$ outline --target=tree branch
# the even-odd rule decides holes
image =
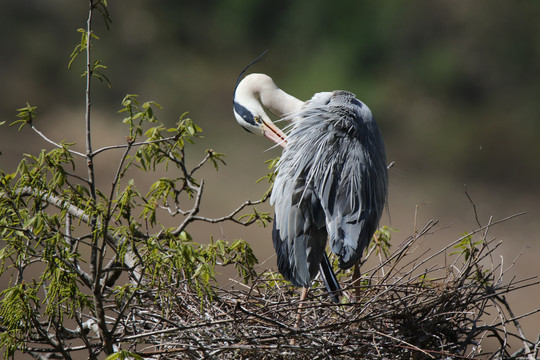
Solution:
[[[187,216],[181,224],[174,230],[173,230],[172,234],[176,236],[180,234],[191,221],[193,221],[194,216],[199,212],[200,204],[204,187],[204,179],[201,179],[201,182],[197,190],[197,193],[194,204],[191,210],[189,211]]]
[[[250,225],[258,219],[253,219],[249,221],[242,221],[234,218],[237,214],[247,207],[257,205],[263,203],[268,199],[266,195],[263,199],[255,201],[247,200],[232,212],[228,215],[218,218],[209,218],[197,216],[192,216],[192,220],[197,220],[206,222],[211,223],[219,223],[227,221],[231,221],[238,224],[246,226]]]
[[[161,139],[153,140],[138,142],[134,142],[130,144],[126,144],[114,145],[103,147],[93,152],[92,155],[95,156],[102,152],[115,149],[119,149],[129,147],[135,147],[148,145],[171,141],[177,139],[175,138],[177,137],[174,136],[170,137]]]
[[[44,134],[36,128],[33,123],[34,122],[30,123],[32,130],[36,133],[46,141],[58,148],[64,148],[63,146],[57,143],[50,139]],[[84,158],[86,157],[86,155],[80,152],[70,149],[66,150],[73,154]]]

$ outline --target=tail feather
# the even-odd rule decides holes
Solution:
[[[341,289],[340,285],[332,268],[332,266],[326,253],[324,253],[322,260],[319,266],[320,273],[322,277],[325,286],[328,291],[331,298],[334,303],[339,303],[339,297],[341,294]]]

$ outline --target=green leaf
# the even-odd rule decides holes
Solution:
[[[101,61],[102,60],[96,60],[93,65],[91,69],[92,69],[92,75],[97,78],[102,82],[106,82],[109,88],[111,88],[111,83],[107,76],[106,76],[102,70],[108,69],[107,68],[107,66],[103,65]],[[86,76],[86,72],[82,74]]]
[[[85,29],[80,28],[76,31],[82,33],[80,43],[76,45],[74,49],[70,55],[70,60],[68,64],[68,69],[71,69],[72,64],[79,54],[85,50],[87,46],[87,33]]]
[[[18,120],[14,121],[9,125],[12,126],[16,124],[22,124],[19,128],[19,132],[25,124],[32,124],[33,121],[35,117],[37,107],[33,106],[32,106],[28,103],[25,104],[28,106],[21,108],[17,109],[18,114],[17,115]]]

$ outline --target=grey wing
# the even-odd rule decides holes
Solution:
[[[324,175],[314,179],[316,191],[325,214],[327,228],[332,252],[339,256],[340,260],[339,264],[341,268],[349,268],[361,258],[363,252],[377,228],[384,206],[386,195],[386,173],[377,162],[384,165],[384,161],[378,161],[368,152],[358,139],[347,137],[338,138],[333,146],[334,151],[327,154],[327,167]]]
[[[273,241],[277,256],[278,268],[281,274],[295,286],[311,287],[311,279],[315,277],[319,270],[319,266],[325,251],[327,237],[324,214],[320,204],[313,191],[313,186],[306,184],[305,172],[292,167],[282,166],[276,178],[272,198],[275,208],[275,216],[273,232]]]
[[[333,106],[306,108],[289,135],[287,145],[280,160],[271,200],[275,205],[276,214],[273,234],[274,246],[278,255],[278,265],[282,274],[296,285],[305,286],[310,284],[310,279],[314,277],[325,250],[327,234],[330,239],[331,251],[340,257],[340,267],[349,268],[361,257],[377,227],[386,201],[387,181],[386,159],[382,136],[367,107],[354,98],[353,94],[342,92],[334,92],[332,97],[338,105]]]
[[[314,116],[310,122],[304,125],[312,131],[318,128],[318,145],[315,152],[317,155],[309,176],[324,213],[332,252],[340,257],[340,268],[349,268],[360,259],[378,226],[386,202],[387,188],[387,174],[385,148],[382,136],[368,108],[350,93],[339,91],[333,93],[332,101],[323,115]]]

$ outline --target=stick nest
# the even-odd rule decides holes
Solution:
[[[375,244],[367,256],[377,260],[375,266],[363,273],[358,286],[352,285],[348,274],[342,274],[343,291],[340,304],[332,304],[325,289],[316,281],[306,300],[299,304],[299,289],[291,287],[276,274],[269,272],[262,274],[248,286],[238,283],[237,290],[217,289],[213,300],[202,300],[186,286],[179,286],[171,298],[159,299],[150,293],[131,309],[130,324],[125,327],[123,341],[132,345],[130,350],[146,358],[162,359],[207,358],[232,359],[325,359],[329,358],[352,359],[443,359],[476,358],[506,359],[515,358],[531,359],[538,356],[539,341],[527,341],[518,320],[538,311],[515,316],[505,298],[505,294],[538,284],[535,278],[505,281],[504,276],[514,263],[505,268],[501,256],[496,264],[493,253],[501,243],[486,239],[489,225],[468,234],[439,250],[420,252],[419,239],[432,233],[437,222],[431,221],[423,229],[407,239],[392,253],[385,256]],[[518,343],[521,348],[510,353],[510,342]],[[483,341],[489,338],[491,343],[484,350]]]

